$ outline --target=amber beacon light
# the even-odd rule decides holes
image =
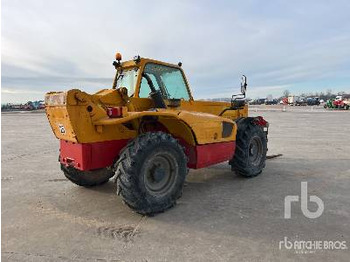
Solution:
[[[121,61],[122,60],[122,56],[118,51],[115,56],[115,58],[117,61]]]

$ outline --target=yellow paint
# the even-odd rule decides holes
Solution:
[[[148,111],[154,107],[152,99],[146,98],[139,98],[138,94],[141,82],[141,73],[138,74],[134,97],[128,97],[123,89],[103,89],[96,93],[91,95],[77,89],[73,89],[66,92],[50,92],[45,95],[46,113],[53,131],[57,138],[80,143],[88,143],[122,139],[132,139],[138,135],[141,122],[144,117],[151,117],[163,125],[172,133],[174,137],[181,138],[191,145],[202,144],[215,143],[227,141],[234,141],[236,136],[237,127],[234,120],[248,115],[248,107],[246,106],[240,110],[233,110],[227,111],[221,116],[218,115],[226,108],[230,106],[230,103],[219,102],[197,101],[193,100],[189,86],[184,73],[182,69],[176,65],[169,64],[149,59],[141,58],[140,62],[128,61],[122,63],[122,68],[137,67],[142,71],[146,63],[150,62],[164,65],[179,68],[184,76],[190,97],[190,101],[181,101],[181,105],[176,108],[159,109]],[[123,117],[119,118],[108,118],[106,111],[107,107],[116,107],[118,106],[123,107]],[[229,137],[223,138],[222,133],[223,122],[228,122],[234,125],[233,132]]]

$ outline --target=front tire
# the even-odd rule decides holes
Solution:
[[[140,135],[128,144],[122,151],[116,165],[116,181],[118,190],[117,192],[122,198],[124,203],[137,212],[141,214],[151,215],[157,213],[162,212],[170,208],[176,204],[176,200],[181,196],[184,182],[188,172],[187,165],[187,158],[182,147],[179,144],[172,136],[166,133],[160,132],[151,133],[149,132]]]
[[[232,171],[234,171],[238,174],[245,177],[254,177],[260,174],[265,166],[266,159],[267,145],[267,139],[262,127],[259,126],[252,123],[250,119],[245,119],[238,123],[238,128],[236,140],[236,148],[234,156],[230,163]]]

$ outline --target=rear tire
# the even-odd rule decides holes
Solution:
[[[109,181],[110,178],[114,175],[114,171],[111,170],[106,168],[96,170],[88,171],[82,171],[77,169],[73,167],[68,167],[62,164],[61,165],[61,169],[66,177],[68,179],[72,182],[80,186],[89,187],[100,185],[105,183]]]
[[[122,151],[116,165],[116,172],[117,194],[121,196],[124,203],[137,212],[141,214],[151,215],[157,213],[165,211],[175,205],[177,200],[182,194],[183,185],[188,172],[187,165],[187,158],[182,147],[179,144],[172,136],[166,133],[160,132],[151,133],[149,132],[140,135],[128,144]]]
[[[231,166],[232,171],[234,171],[238,174],[245,177],[254,177],[260,174],[265,166],[266,159],[267,145],[267,139],[262,127],[251,123],[251,119],[247,118],[242,120],[243,121],[238,122],[238,128],[236,140],[236,148],[235,153],[233,159],[229,162]]]

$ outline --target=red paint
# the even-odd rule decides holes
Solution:
[[[117,158],[121,149],[126,146],[128,140],[117,140],[93,143],[87,143],[83,144],[75,143],[63,140],[60,140],[60,162],[65,165],[69,165],[84,171],[108,167],[112,165]],[[185,154],[189,157],[188,166],[189,168],[198,169],[222,162],[232,159],[235,151],[235,141],[217,143],[194,146],[192,146],[180,140],[179,143],[185,147]]]
[[[178,139],[180,144],[185,147],[185,153],[188,158],[188,168],[197,169],[205,167],[226,161],[232,159],[235,151],[235,141],[216,143],[201,145],[194,146],[187,144],[183,139]]]
[[[123,112],[122,107],[108,107],[107,110],[107,115],[111,118],[118,118],[123,116]]]
[[[101,142],[93,143],[87,143],[83,144],[75,143],[63,140],[60,140],[60,162],[63,164],[72,166],[80,170],[86,170],[84,171],[107,167],[112,165],[114,161],[118,156],[121,149],[127,144],[128,140],[127,139],[123,140],[117,140]]]
[[[268,123],[262,116],[257,116],[253,121],[254,124],[264,127],[268,127],[269,124]]]
[[[334,106],[337,107],[344,107],[345,104],[343,100],[334,100],[333,103]]]
[[[197,157],[196,165],[192,168],[196,168],[196,169],[205,167],[232,159],[235,151],[235,141],[230,141],[232,142],[212,143],[214,144],[199,145],[195,147]]]

